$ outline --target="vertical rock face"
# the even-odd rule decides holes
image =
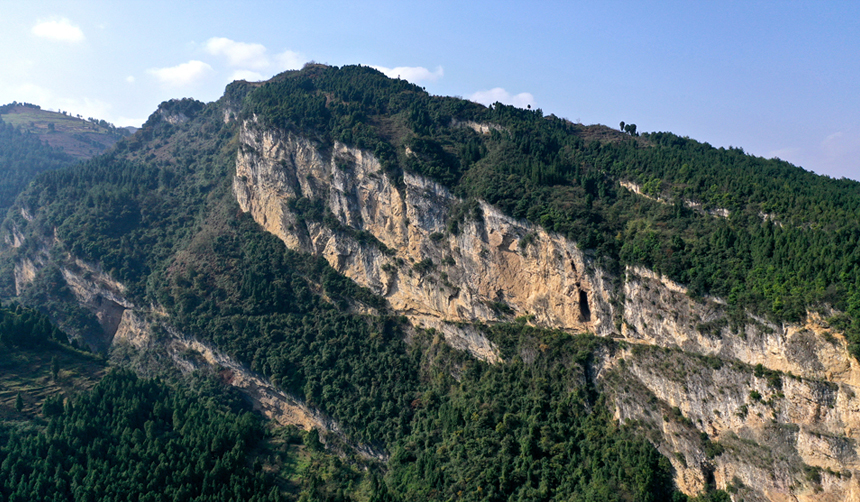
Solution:
[[[536,325],[620,339],[614,354],[608,349],[596,357],[594,376],[613,404],[618,421],[640,429],[674,465],[678,487],[693,495],[712,485],[735,493],[734,500],[860,500],[860,367],[848,352],[846,338],[829,327],[823,316],[811,312],[803,323],[778,325],[751,316],[739,325],[728,322],[726,303],[716,297],[692,298],[685,287],[647,269],[629,266],[620,277],[612,277],[574,243],[531,224],[508,217],[487,204],[460,200],[438,183],[408,173],[395,183],[371,154],[338,143],[323,149],[301,136],[261,127],[251,120],[242,126],[233,189],[241,208],[291,248],[322,256],[338,271],[386,298],[392,308],[409,317],[414,324],[438,330],[451,345],[489,362],[500,362],[499,351],[470,323],[503,321],[526,315]],[[88,343],[98,349],[121,342],[143,350],[159,345],[180,367],[190,368],[205,364],[218,366],[232,383],[246,392],[261,411],[282,423],[337,431],[337,425],[209,346],[173,330],[157,306],[142,307],[127,300],[124,287],[95,266],[66,255],[58,262],[48,240],[17,256],[14,270],[15,286],[20,295],[46,265],[55,264],[76,301],[96,316],[105,335]],[[7,246],[21,247],[27,237],[13,226],[3,238]],[[467,123],[480,132],[489,126]]]
[[[494,321],[528,314],[536,324],[572,330],[611,334],[614,314],[605,277],[573,243],[527,223],[510,218],[484,202],[463,218],[465,203],[436,182],[406,173],[401,187],[395,186],[372,155],[336,142],[330,152],[322,152],[309,141],[289,133],[260,129],[251,122],[243,126],[233,190],[242,209],[291,248],[324,256],[335,269],[386,298],[394,309],[427,327],[437,327],[444,322]],[[309,221],[290,209],[290,202],[300,198],[322,202],[338,222],[334,228],[319,221]],[[469,342],[475,338],[450,327],[442,332],[458,339],[476,355],[492,361],[497,357],[486,351],[490,344]]]
[[[692,494],[704,488],[710,477],[720,487],[743,487],[741,492],[753,492],[767,500],[860,500],[860,466],[857,441],[860,436],[860,400],[857,386],[860,372],[843,336],[831,329],[819,314],[810,313],[804,323],[776,325],[755,317],[733,331],[725,317],[725,305],[719,298],[690,299],[685,288],[645,269],[629,268],[624,281],[624,310],[623,335],[636,345],[618,357],[625,363],[614,367],[617,382],[636,382],[641,392],[657,398],[647,404],[626,383],[615,385],[618,419],[631,420],[663,433],[654,441],[677,469],[679,485]],[[707,434],[708,441],[718,441],[726,451],[709,459],[701,453],[707,449],[695,432]],[[687,426],[687,434],[677,432]]]
[[[241,208],[291,248],[325,257],[335,269],[386,298],[392,307],[419,325],[438,329],[451,344],[489,362],[498,362],[498,352],[479,332],[460,323],[500,321],[526,315],[537,325],[623,338],[622,349],[598,361],[597,381],[614,399],[618,419],[642,428],[676,468],[678,486],[690,494],[698,493],[710,483],[750,500],[860,500],[860,471],[857,447],[860,401],[856,395],[860,372],[841,334],[832,331],[821,317],[811,313],[804,325],[777,325],[753,317],[733,330],[727,319],[725,302],[717,298],[691,299],[685,287],[644,268],[629,267],[620,279],[611,277],[572,242],[528,223],[513,219],[484,203],[469,205],[435,182],[407,173],[396,185],[371,154],[337,143],[323,150],[307,139],[287,132],[262,128],[254,120],[243,123],[233,189]],[[328,218],[301,214],[299,200],[331,212]]]

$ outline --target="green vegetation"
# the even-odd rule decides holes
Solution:
[[[86,119],[79,115],[75,116],[65,111],[55,112],[43,110],[38,105],[14,102],[0,106],[0,120],[24,133],[37,137],[43,142],[62,151],[76,160],[87,159],[104,152],[121,138],[128,135],[129,131],[123,128],[118,128],[108,122],[90,117]]]
[[[287,249],[276,237],[262,232],[249,216],[231,220],[211,241],[212,234],[194,240],[158,289],[159,301],[165,305],[180,329],[213,342],[220,348],[332,416],[356,440],[382,447],[407,429],[411,414],[409,403],[417,388],[416,363],[407,352],[398,320],[384,315],[377,317],[362,316],[346,313],[353,301],[382,308],[381,300],[334,271],[324,259],[298,254]],[[331,302],[314,293],[320,289]]]
[[[68,338],[64,333],[51,323],[48,317],[40,312],[17,305],[13,305],[9,307],[0,307],[0,343],[8,348],[17,347],[31,348],[42,347],[53,342],[68,343]]]
[[[334,418],[350,440],[392,452],[384,477],[376,467],[366,475],[317,452],[312,436],[300,453],[272,439],[264,449],[284,479],[303,479],[300,492],[347,500],[405,499],[418,493],[446,499],[461,491],[473,498],[488,489],[497,500],[542,497],[572,489],[582,498],[612,493],[648,500],[672,490],[668,465],[650,444],[617,427],[595,389],[573,385],[566,378],[583,373],[593,343],[523,327],[497,328],[493,336],[510,349],[511,364],[496,368],[449,350],[425,337],[411,346],[406,345],[400,319],[388,313],[382,300],[336,273],[323,259],[294,253],[237,209],[229,189],[230,170],[235,149],[234,131],[220,120],[217,107],[201,108],[192,120],[176,127],[154,117],[139,135],[120,144],[117,153],[41,176],[20,201],[39,208],[34,221],[15,220],[31,237],[52,236],[54,227],[65,250],[88,261],[99,262],[113,276],[125,282],[134,301],[153,301],[165,308],[178,329],[207,341]],[[555,351],[537,366],[517,360],[518,351],[542,350],[542,336]],[[154,441],[182,441],[172,423],[160,423],[154,414]],[[44,290],[29,297],[46,299],[57,295],[49,272],[43,271],[32,288]],[[469,421],[469,442],[447,432],[476,413],[485,413],[487,423]],[[239,470],[231,483],[241,490],[249,483],[263,483],[257,473]],[[455,475],[469,456],[488,459],[490,471],[475,462],[472,474]],[[121,466],[113,476],[146,488],[153,478],[120,475]],[[484,485],[495,471],[510,473],[504,484]],[[177,409],[157,393],[151,408]],[[374,308],[374,316],[349,313],[355,304]],[[181,491],[189,477],[163,480]],[[190,475],[205,478],[216,466],[208,464]],[[581,461],[586,465],[553,473],[558,465]],[[509,412],[502,409],[507,400],[520,404]],[[123,400],[142,390],[131,384]],[[104,440],[122,449],[123,438]],[[509,413],[507,429],[495,426]],[[413,465],[412,455],[432,462]],[[235,458],[249,458],[240,445]],[[257,434],[243,443],[248,446],[261,439]],[[176,447],[177,455],[196,454]],[[147,473],[164,473],[155,464]],[[217,420],[209,433],[220,434]],[[143,466],[156,460],[142,455]],[[317,218],[309,206],[304,217]],[[504,396],[488,405],[490,395]],[[527,452],[519,445],[535,443]],[[156,383],[141,383],[147,390]]]
[[[667,134],[579,126],[558,118],[498,104],[490,108],[458,99],[431,97],[420,88],[367,68],[312,65],[299,72],[288,72],[263,85],[231,84],[222,102],[206,105],[189,99],[164,102],[135,136],[121,140],[109,154],[38,176],[16,202],[3,226],[7,235],[14,228],[27,238],[22,246],[4,248],[4,295],[16,295],[10,267],[14,260],[43,250],[49,260],[20,298],[48,312],[72,336],[101,329],[92,316],[81,312],[60,268],[76,268],[75,258],[96,264],[127,287],[127,296],[137,305],[157,305],[179,331],[207,342],[334,419],[348,441],[391,453],[385,466],[335,458],[323,452],[318,432],[266,431],[258,419],[213,381],[194,381],[195,393],[176,389],[177,382],[143,380],[117,370],[88,392],[62,400],[54,390],[33,398],[36,385],[4,379],[3,410],[10,417],[45,415],[25,424],[0,426],[0,498],[11,501],[44,498],[128,498],[129,494],[185,500],[301,498],[305,500],[684,500],[673,488],[670,463],[633,429],[616,423],[589,370],[595,351],[616,349],[611,341],[532,328],[524,321],[481,328],[500,349],[505,363],[491,366],[447,347],[435,332],[409,332],[383,299],[338,274],[324,259],[292,252],[238,209],[230,186],[238,143],[236,122],[224,123],[225,107],[314,139],[324,149],[339,141],[371,151],[398,185],[404,169],[434,178],[464,199],[447,223],[447,233],[457,235],[465,218],[482,218],[478,198],[577,241],[617,275],[628,264],[644,264],[690,286],[693,295],[709,293],[726,297],[734,320],[750,312],[781,320],[799,320],[808,308],[829,303],[848,313],[831,321],[860,343],[860,225],[858,184],[816,177],[783,162],[763,160]],[[0,340],[14,350],[17,373],[48,386],[70,381],[71,357],[88,357],[56,343],[65,335],[28,310],[0,309]],[[297,215],[390,251],[369,234],[344,227],[322,205],[299,198],[291,206]],[[779,390],[782,375],[757,368],[755,374]],[[428,259],[414,264],[411,273],[426,274],[439,265]],[[619,180],[640,184],[649,199],[622,189]],[[505,315],[514,313],[501,296],[488,306]],[[705,438],[707,456],[719,456],[724,446]],[[468,121],[491,124],[489,135],[473,131]],[[719,369],[722,360],[702,357],[700,364]],[[728,495],[716,490],[702,499],[722,500]],[[171,124],[163,118],[180,114],[189,120]],[[524,249],[537,239],[531,233],[520,241]],[[724,325],[703,325],[701,329],[719,331]],[[725,219],[707,212],[728,209]]]
[[[428,382],[411,406],[416,409],[412,432],[397,442],[388,465],[387,488],[406,500],[558,500],[673,500],[673,485],[668,462],[648,442],[616,424],[602,398],[585,377],[594,349],[609,342],[589,336],[572,337],[565,333],[539,330],[519,323],[486,328],[489,336],[503,347],[510,362],[492,366],[467,357],[443,345],[424,338],[426,372],[421,379]],[[678,500],[686,499],[680,494],[674,494]]]
[[[43,172],[56,169],[73,163],[74,159],[69,155],[44,143],[35,135],[22,132],[18,129],[0,120],[0,211],[4,216],[6,211],[13,203],[16,196],[39,174]]]
[[[65,394],[71,394],[92,387],[103,375],[105,364],[100,358],[77,350],[69,346],[67,336],[49,321],[47,316],[36,311],[17,305],[0,308],[0,347],[4,354],[0,362],[0,421],[35,417],[46,399]]]
[[[282,496],[270,476],[263,473],[261,467],[248,465],[250,451],[265,435],[258,418],[247,412],[240,412],[170,388],[156,381],[140,380],[127,372],[111,372],[91,391],[65,403],[56,400],[46,403],[47,426],[1,427],[0,433],[0,494],[4,500],[17,501],[50,499],[101,500],[280,500]]]
[[[327,144],[338,140],[373,152],[394,177],[404,168],[438,180],[463,197],[484,199],[517,218],[526,218],[594,250],[608,268],[618,273],[625,264],[643,264],[689,286],[695,295],[712,294],[726,298],[736,320],[748,312],[780,321],[798,321],[810,310],[826,304],[848,313],[843,325],[860,356],[860,192],[860,183],[818,176],[781,161],[751,157],[738,148],[720,149],[669,133],[638,133],[627,123],[627,135],[601,126],[586,127],[537,111],[528,111],[497,103],[490,108],[454,98],[431,97],[420,88],[363,66],[336,68],[315,65],[298,72],[288,72],[247,94],[247,109],[274,126],[293,130]],[[665,202],[648,199],[621,188],[619,181],[634,182]],[[480,134],[461,124],[470,121],[494,125],[490,134]],[[726,209],[728,218],[707,212]],[[405,156],[407,146],[414,155]]]

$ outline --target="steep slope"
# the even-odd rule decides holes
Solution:
[[[720,487],[756,486],[770,498],[785,492],[815,498],[818,487],[802,488],[810,479],[820,481],[822,468],[829,496],[857,497],[857,485],[839,471],[853,469],[855,436],[853,395],[858,373],[846,339],[819,316],[809,312],[802,323],[784,323],[798,318],[803,299],[820,301],[799,276],[784,277],[789,284],[810,291],[776,296],[767,319],[753,315],[762,311],[757,303],[744,304],[735,284],[729,303],[715,296],[691,300],[689,289],[635,263],[649,256],[631,256],[626,250],[639,244],[639,231],[616,252],[624,271],[610,261],[608,269],[597,266],[572,242],[535,226],[506,217],[482,201],[463,219],[469,201],[454,197],[446,187],[390,166],[394,157],[417,171],[433,175],[462,193],[480,191],[487,193],[531,184],[555,187],[548,194],[562,190],[558,173],[531,170],[538,182],[508,177],[509,185],[484,186],[473,172],[495,177],[506,160],[499,157],[462,172],[469,164],[469,149],[491,158],[503,149],[508,124],[468,121],[481,114],[467,111],[457,117],[421,121],[419,109],[400,106],[406,115],[398,125],[393,96],[379,105],[365,95],[361,103],[347,101],[348,94],[325,80],[373,78],[351,74],[320,77],[312,81],[332,105],[300,123],[289,113],[291,86],[284,81],[277,83],[287,96],[275,107],[273,95],[258,92],[249,99],[268,104],[244,122],[234,190],[241,206],[290,247],[322,255],[339,271],[386,297],[394,308],[427,327],[437,327],[458,345],[491,362],[499,359],[482,340],[449,323],[505,319],[505,314],[527,316],[540,325],[624,336],[629,341],[682,349],[695,368],[698,355],[714,358],[713,366],[731,366],[735,371],[719,394],[702,391],[712,386],[695,380],[704,373],[684,373],[682,392],[648,362],[649,374],[626,371],[622,381],[639,381],[652,394],[689,421],[691,414],[702,432],[728,442],[737,437],[765,443],[763,451],[786,449],[793,453],[781,473],[765,482],[758,458],[733,449],[712,463],[704,453],[707,444],[697,440],[673,457],[670,427],[661,446],[679,471],[678,484],[691,493],[704,489],[716,468]],[[704,221],[731,237],[748,228],[754,242],[758,226],[777,235],[786,223],[775,226],[758,214],[757,220],[731,218],[728,226],[720,227],[719,219],[760,206],[777,207],[804,227],[799,240],[818,239],[835,224],[856,235],[856,214],[841,222],[845,210],[857,213],[857,184],[813,181],[824,192],[807,194],[801,203],[785,206],[778,189],[769,195],[738,193],[726,209],[686,212],[676,204],[670,207],[683,220]],[[385,109],[396,118],[373,117],[371,131],[344,127],[334,119],[352,119],[348,107]],[[811,267],[845,267],[844,290],[852,290],[858,262],[851,247]],[[813,381],[786,393],[775,383],[758,390],[756,382],[781,380],[781,374]],[[810,229],[801,207],[812,204],[835,206],[828,218],[820,217]],[[356,129],[374,149],[375,158],[341,143],[336,138],[353,139]],[[671,250],[688,252],[694,261],[713,256],[683,242],[683,234],[675,235]],[[626,165],[597,179],[597,195],[613,205],[607,175],[633,171]],[[654,423],[654,417],[627,410],[619,396],[618,417]],[[559,215],[548,212],[539,217],[542,224],[558,231]],[[317,128],[316,142],[290,133],[296,128]],[[717,251],[729,268],[736,250],[727,244]],[[765,432],[788,422],[793,435],[776,437]],[[750,408],[766,402],[771,412],[765,419],[761,410],[748,419]],[[780,245],[790,247],[783,234],[767,256],[781,256]],[[541,137],[538,131],[525,140],[533,150]],[[621,178],[616,201],[624,198],[622,188],[632,185]],[[613,226],[611,209],[601,215],[606,226]],[[831,294],[830,299],[855,310],[853,304]],[[533,202],[521,211],[527,215],[542,203]],[[664,143],[667,135],[651,135],[647,139]],[[428,140],[421,127],[436,128]],[[821,413],[821,405],[835,408],[835,413]],[[658,204],[666,204],[667,196],[653,196]],[[684,204],[693,210],[703,205],[695,201]],[[824,248],[833,251],[838,241],[831,240]],[[297,89],[315,89],[303,80]],[[691,386],[704,395],[687,395]],[[626,355],[638,363],[639,352]],[[557,179],[546,182],[539,178],[552,175]],[[271,131],[276,122],[286,129]],[[798,266],[806,259],[793,255]],[[386,92],[376,89],[376,100]],[[838,292],[840,282],[829,285]]]
[[[261,84],[233,83],[220,102],[207,105],[189,100],[165,102],[137,135],[119,144],[113,153],[75,168],[43,176],[19,199],[2,228],[8,236],[3,258],[16,269],[8,289],[51,312],[72,333],[100,351],[149,354],[133,363],[142,371],[159,359],[189,371],[213,364],[266,414],[282,422],[321,429],[329,447],[380,459],[388,473],[370,491],[395,497],[537,499],[557,497],[654,500],[669,496],[670,462],[676,487],[691,495],[722,489],[746,500],[849,500],[858,499],[856,406],[858,276],[858,184],[818,178],[786,164],[753,158],[662,133],[632,137],[598,126],[587,127],[498,104],[490,109],[453,98],[433,98],[416,87],[366,68],[312,65]],[[468,458],[497,459],[481,473]],[[741,177],[758,181],[752,192],[734,186]]]
[[[25,188],[30,181],[40,173],[69,165],[74,162],[74,158],[59,149],[53,148],[43,143],[34,135],[23,133],[13,126],[0,121],[0,210],[3,214],[14,202],[15,197]]]
[[[88,159],[105,151],[128,132],[116,128],[102,120],[91,119],[85,120],[62,113],[43,110],[36,105],[15,102],[0,106],[0,213],[4,214],[13,203],[16,196],[40,173],[64,167],[82,159]]]
[[[534,225],[507,217],[484,202],[475,206],[477,214],[460,218],[456,235],[447,230],[454,211],[465,204],[437,183],[406,173],[398,190],[375,158],[336,142],[327,152],[292,134],[262,129],[252,120],[243,124],[234,190],[242,208],[290,247],[324,256],[335,269],[387,298],[392,307],[420,325],[439,329],[452,344],[493,363],[501,360],[497,349],[463,322],[496,321],[520,315],[538,325],[612,336],[638,344],[600,362],[606,375],[600,380],[615,396],[617,418],[638,421],[644,429],[663,432],[653,439],[676,467],[678,485],[690,494],[705,490],[710,480],[722,488],[756,487],[770,499],[788,493],[814,501],[818,488],[809,482],[808,469],[823,469],[827,496],[858,497],[856,482],[846,474],[856,469],[857,405],[854,394],[860,373],[844,337],[813,313],[804,324],[777,324],[751,317],[735,328],[725,301],[712,297],[692,299],[687,288],[646,269],[631,266],[615,278],[573,243]],[[755,451],[786,451],[785,466],[775,471],[775,457],[764,462]],[[670,363],[659,352],[638,350],[640,343],[675,349]],[[713,460],[706,452],[712,441],[733,445]],[[791,434],[775,435],[768,431],[787,427]],[[653,405],[639,408],[645,396],[651,396]],[[673,437],[685,431],[687,440]],[[505,301],[503,310],[491,306]]]

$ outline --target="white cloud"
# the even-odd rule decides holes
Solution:
[[[73,114],[79,114],[84,117],[89,117],[109,119],[113,107],[109,103],[96,99],[85,98],[81,99],[61,99],[60,102],[64,104],[62,109],[68,111]]]
[[[130,83],[134,83],[136,79],[135,78],[135,77],[130,75],[125,78],[126,82]]]
[[[275,56],[277,62],[276,69],[278,71],[282,71],[300,69],[307,60],[300,53],[288,50],[287,50]]]
[[[36,36],[64,42],[79,42],[84,40],[84,35],[81,29],[73,24],[66,18],[52,19],[54,20],[36,22],[31,31]]]
[[[300,53],[288,50],[270,57],[266,47],[260,44],[239,42],[223,37],[213,37],[206,42],[205,49],[210,55],[226,57],[227,65],[235,69],[229,80],[238,80],[257,81],[266,80],[267,76],[282,71],[300,68],[306,60]]]
[[[147,73],[151,74],[163,84],[174,87],[178,87],[193,84],[212,71],[212,67],[208,64],[197,60],[192,60],[172,67],[148,69]]]
[[[260,44],[251,44],[242,42],[238,42],[222,37],[212,37],[206,43],[206,49],[209,54],[217,56],[226,56],[229,66],[251,69],[264,69],[270,66],[270,61],[266,54],[267,50],[266,47]]]
[[[92,117],[110,120],[110,113],[112,109],[112,105],[104,101],[85,97],[77,98],[64,97],[45,87],[30,83],[25,83],[5,89],[0,89],[4,94],[14,95],[16,101],[35,103],[47,110],[62,110],[74,115],[80,114],[84,117]]]
[[[267,79],[262,74],[249,70],[235,70],[229,79],[230,82],[238,80],[244,80],[250,82],[257,82],[262,81]]]
[[[390,78],[400,78],[416,84],[423,81],[436,81],[444,76],[443,68],[439,66],[432,72],[426,68],[422,67],[400,67],[390,68],[379,66],[370,66],[383,73]]]
[[[48,89],[32,83],[23,83],[9,88],[7,93],[17,97],[15,99],[19,101],[34,103],[46,108],[51,108],[53,105],[51,103],[54,98],[53,93]]]
[[[469,96],[469,100],[486,105],[490,105],[496,102],[515,106],[521,108],[526,108],[528,105],[535,106],[535,101],[532,93],[521,93],[514,95],[502,88],[498,87],[487,91],[479,91]]]

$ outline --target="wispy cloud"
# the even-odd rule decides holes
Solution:
[[[215,56],[222,56],[226,57],[229,65],[233,67],[239,67],[247,69],[262,69],[267,68],[270,64],[269,59],[266,54],[267,50],[262,44],[238,42],[222,37],[214,37],[207,40],[205,48],[208,53]]]
[[[206,41],[205,49],[208,54],[225,58],[228,66],[235,69],[229,80],[241,80],[256,81],[265,80],[267,75],[271,75],[282,71],[300,68],[306,60],[300,53],[288,50],[270,56],[266,47],[262,44],[239,42],[223,37],[213,37]]]
[[[250,82],[257,82],[267,79],[263,75],[257,72],[249,70],[235,70],[230,77],[230,81],[243,80]]]
[[[277,71],[282,71],[298,69],[302,67],[307,60],[304,56],[297,52],[287,50],[275,56]]]
[[[499,87],[484,91],[479,91],[469,96],[469,100],[486,105],[490,105],[497,102],[515,106],[521,108],[525,108],[530,105],[534,108],[535,104],[534,96],[530,93],[520,93],[513,96],[503,88]]]
[[[424,67],[406,67],[406,66],[391,68],[380,66],[370,66],[383,73],[390,78],[400,78],[416,84],[423,82],[432,82],[444,77],[444,71],[441,66],[437,66],[435,70],[431,71]]]
[[[820,144],[822,151],[827,159],[836,159],[844,156],[857,148],[858,144],[858,139],[857,135],[847,134],[841,131],[828,135]]]
[[[131,126],[139,128],[146,120],[146,118],[132,118],[120,116],[114,124],[119,127],[124,127]]]
[[[217,56],[226,56],[229,66],[245,69],[262,70],[269,69],[277,71],[300,68],[306,60],[297,52],[287,50],[270,58],[266,47],[261,44],[238,42],[222,37],[213,37],[206,42],[206,49],[209,54]]]
[[[778,158],[821,174],[826,173],[835,178],[846,177],[860,181],[860,133],[848,130],[835,132],[816,142],[812,141],[799,146],[793,146],[769,152],[766,156],[770,158]]]
[[[22,83],[6,89],[0,89],[0,91],[6,91],[16,96],[18,100],[26,102],[36,103],[46,110],[62,110],[74,115],[80,114],[85,117],[95,117],[108,119],[113,108],[110,103],[97,99],[85,97],[69,97],[63,94],[65,90],[56,92],[52,89],[31,83]]]
[[[820,143],[820,147],[822,154],[820,165],[828,172],[834,173],[835,176],[843,176],[860,181],[860,144],[860,133],[853,131],[839,131],[828,136]]]
[[[789,147],[770,151],[765,157],[767,158],[785,160],[793,158],[800,152],[800,149],[796,147]]]
[[[57,18],[46,21],[40,21],[32,28],[31,32],[36,36],[53,40],[65,42],[82,42],[85,38],[83,32],[78,26],[74,25],[67,18]]]
[[[212,67],[208,64],[204,62],[196,60],[192,60],[188,62],[180,64],[176,66],[163,68],[153,68],[146,71],[152,75],[163,84],[172,87],[180,87],[190,85],[197,82],[208,74],[213,71]]]

